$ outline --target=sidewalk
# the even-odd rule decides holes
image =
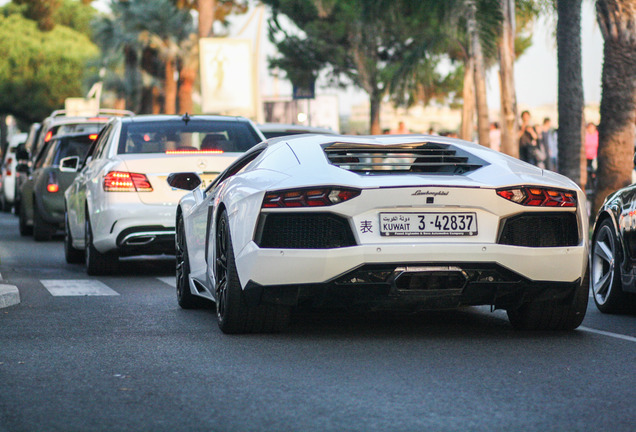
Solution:
[[[16,286],[5,284],[3,280],[1,273],[0,276],[0,308],[3,308],[15,305],[20,303],[20,299],[19,292]]]

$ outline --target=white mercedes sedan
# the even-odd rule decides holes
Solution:
[[[77,157],[64,159],[61,163],[61,170],[80,170],[75,180],[65,192],[65,256],[68,263],[85,261],[88,275],[113,273],[119,256],[158,254],[174,254],[175,224],[176,205],[184,192],[168,186],[166,179],[172,171],[195,171],[205,184],[209,183],[242,153],[265,139],[249,120],[243,118],[215,116],[186,116],[156,115],[114,118],[104,127],[84,162]]]
[[[271,139],[251,149],[203,190],[196,172],[173,173],[168,180],[173,187],[192,190],[181,199],[176,214],[177,300],[183,308],[200,307],[203,299],[215,301],[220,330],[229,333],[278,331],[286,324],[291,308],[319,308],[327,306],[413,311],[483,305],[506,310],[515,329],[574,329],[582,322],[588,303],[588,223],[584,193],[571,180],[470,142],[427,135],[357,137],[353,136],[301,135]]]

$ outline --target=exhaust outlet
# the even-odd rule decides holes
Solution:
[[[468,275],[461,268],[454,266],[405,266],[403,267],[397,267],[394,272],[393,283],[396,289],[400,292],[424,292],[439,291],[448,294],[461,292],[465,286],[468,280]]]

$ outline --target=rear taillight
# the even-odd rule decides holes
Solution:
[[[94,134],[89,134],[89,139],[91,140],[95,140],[98,136],[98,134],[96,133],[92,133]]]
[[[12,162],[12,158],[10,157],[8,157],[6,163],[6,174],[7,176],[11,176],[12,175],[11,166]]]
[[[53,135],[53,131],[49,130],[46,134],[44,140],[45,143],[47,143],[49,142]]]
[[[103,186],[105,191],[110,192],[151,192],[153,189],[148,179],[144,174],[124,172],[112,171],[105,176]]]
[[[553,207],[576,207],[577,203],[576,192],[538,187],[521,187],[517,188],[497,189],[497,195],[521,205],[528,206]]]
[[[46,189],[48,193],[55,193],[59,192],[59,185],[57,181],[56,175],[52,172],[49,173]]]
[[[332,187],[320,187],[318,188],[308,188],[270,192],[266,193],[262,205],[263,208],[282,208],[309,207],[328,206],[340,203],[356,197],[360,195],[361,191],[357,189]]]

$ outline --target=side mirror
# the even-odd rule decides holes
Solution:
[[[27,174],[29,173],[29,167],[27,163],[18,163],[15,169],[18,173]]]
[[[200,178],[196,173],[190,172],[183,173],[173,173],[168,176],[167,181],[170,186],[174,188],[191,191],[199,187],[202,182]]]
[[[16,149],[15,153],[16,157],[17,160],[21,160],[25,161],[29,160],[30,156],[29,152],[26,148],[24,144],[20,144]]]
[[[80,160],[79,156],[69,156],[71,157],[66,157],[60,160],[59,168],[61,172],[77,172],[79,166]]]

